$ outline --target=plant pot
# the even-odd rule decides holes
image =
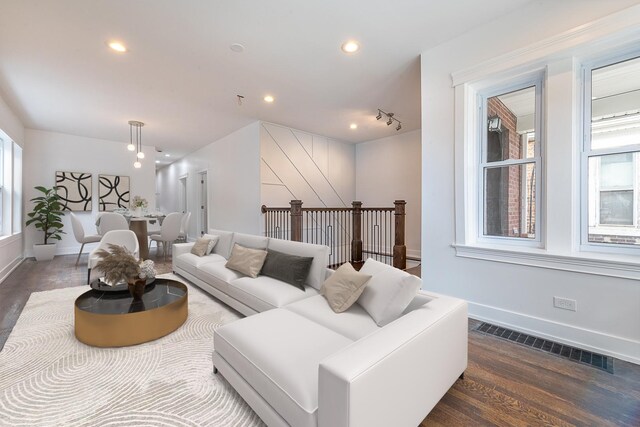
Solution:
[[[141,207],[138,207],[134,209],[133,217],[141,217],[143,216],[142,209]]]
[[[34,255],[37,261],[49,261],[53,259],[55,255],[56,246],[55,242],[50,244],[35,244],[33,247]]]

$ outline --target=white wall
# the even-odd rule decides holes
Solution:
[[[275,124],[262,122],[260,127],[261,185],[261,203],[270,207],[288,207],[292,199],[303,200],[303,207],[349,207],[355,196],[355,146],[325,137]]]
[[[421,224],[421,131],[417,130],[372,141],[356,144],[356,199],[363,202],[363,206],[393,206],[393,202],[398,199],[406,201],[406,238],[407,256],[420,258]]]
[[[180,206],[179,178],[187,175],[187,190],[188,210],[193,212],[188,233],[191,239],[200,235],[197,229],[198,201],[198,172],[206,170],[208,174],[208,214],[209,228],[223,229],[255,234],[260,233],[260,167],[259,122],[255,122],[190,154],[179,160],[159,170],[156,175],[158,197],[160,210],[167,212],[178,211]]]
[[[82,222],[86,234],[96,234],[95,220],[98,213],[98,174],[122,175],[130,177],[130,196],[139,195],[147,199],[151,207],[155,205],[155,165],[154,161],[155,147],[143,146],[147,158],[142,161],[143,165],[140,169],[133,168],[134,155],[126,149],[126,143],[96,139],[45,131],[27,129],[25,133],[26,144],[23,156],[25,216],[31,209],[33,205],[29,200],[37,194],[33,187],[39,185],[50,187],[55,185],[55,171],[87,172],[92,174],[92,212],[75,212]],[[76,253],[81,248],[74,237],[69,216],[63,217],[65,235],[57,244],[56,254]],[[25,256],[32,256],[32,247],[34,243],[42,243],[43,235],[30,225],[25,231]],[[85,245],[84,251],[88,253],[95,245]]]
[[[455,105],[451,73],[469,68],[501,54],[523,48],[542,39],[558,34],[622,8],[631,2],[582,2],[573,0],[560,2],[534,2],[511,15],[500,19],[499,25],[491,23],[423,53],[421,58],[422,124],[422,223],[423,287],[463,298],[470,302],[470,315],[599,351],[640,363],[640,287],[638,281],[582,273],[457,257],[451,245],[455,240],[455,215],[454,186],[457,175],[454,168],[454,115],[459,106]],[[568,207],[560,222],[565,226],[548,232],[548,244],[561,235],[571,234],[572,205],[568,200],[571,193],[571,150],[559,149],[568,134],[549,122],[547,145],[556,155],[548,157],[548,168],[557,168],[560,175],[565,171],[568,179],[549,183],[547,202]],[[559,113],[557,120],[564,120],[563,130],[574,118],[559,111],[555,101],[559,97],[571,97],[572,93],[558,93],[548,87],[548,114]],[[578,312],[553,309],[552,302],[555,295],[578,300]],[[550,85],[571,75],[571,60],[568,69],[564,66],[549,68]],[[570,191],[560,194],[559,185],[567,185]]]
[[[2,282],[6,277],[19,263],[22,258],[23,248],[23,243],[22,232],[11,236],[0,237],[0,282]],[[24,128],[22,123],[9,107],[4,100],[0,96],[0,138],[4,139],[8,137],[22,147],[24,147]]]

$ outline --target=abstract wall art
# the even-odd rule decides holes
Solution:
[[[130,179],[128,176],[106,175],[99,175],[99,211],[112,211],[118,208],[129,208],[130,196]]]
[[[56,171],[56,191],[61,200],[63,206],[62,210],[77,211],[92,211],[92,173],[68,172]]]

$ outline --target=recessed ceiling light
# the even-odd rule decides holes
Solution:
[[[161,162],[159,160],[155,160],[155,163],[158,164]]]
[[[168,154],[165,154],[165,157],[170,157],[170,154],[166,153]]]
[[[354,53],[359,50],[360,46],[359,43],[353,40],[350,40],[342,44],[341,48],[343,52],[348,53]]]
[[[245,49],[243,45],[238,43],[234,43],[230,45],[230,49],[234,52],[238,53],[242,53],[244,50]]]
[[[350,125],[350,129],[354,130],[358,128],[358,125],[355,123],[351,123]]]
[[[268,103],[273,103],[274,101],[274,97],[270,95],[266,95],[264,98],[264,101]]]
[[[114,41],[112,41],[108,43],[108,45],[111,49],[120,53],[128,52],[127,51],[127,49],[125,45],[120,42]]]

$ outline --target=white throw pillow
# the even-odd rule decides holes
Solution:
[[[208,239],[210,240],[207,248],[206,255],[212,254],[211,253],[218,242],[219,240],[219,236],[215,235],[208,234],[204,234],[202,238]]]
[[[417,277],[403,271],[373,260],[369,258],[359,272],[372,275],[357,303],[372,317],[378,326],[383,326],[400,317],[406,308],[414,298],[421,286],[421,280]]]

